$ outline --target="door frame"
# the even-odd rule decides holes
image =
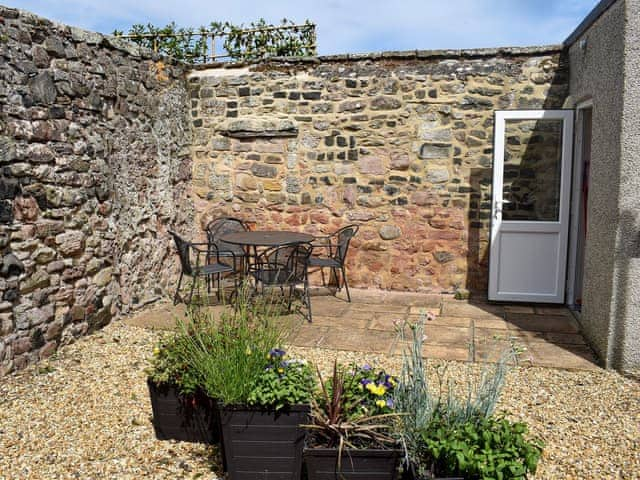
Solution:
[[[574,136],[575,109],[542,109],[538,110],[494,110],[494,155],[492,197],[492,210],[490,234],[489,282],[488,295],[490,301],[507,301],[564,304],[566,296],[568,243],[570,221],[570,217]],[[557,222],[537,222],[543,231],[546,223],[547,228],[553,225],[561,224],[559,235],[558,260],[557,268],[562,270],[557,275],[558,283],[555,295],[549,295],[542,299],[540,295],[521,293],[498,293],[498,286],[499,268],[491,268],[495,259],[499,258],[499,242],[497,238],[498,230],[496,222],[502,223],[502,216],[504,168],[505,132],[506,120],[514,119],[532,120],[559,119],[563,121],[562,149],[563,163],[561,167],[559,216]],[[501,168],[497,168],[498,162],[502,162]],[[526,298],[528,294],[532,298]],[[500,188],[495,187],[500,184]]]
[[[575,298],[575,293],[577,289],[577,264],[580,211],[582,185],[583,181],[583,170],[584,164],[582,144],[584,137],[582,118],[582,110],[591,109],[593,115],[593,98],[579,103],[575,106],[575,125],[574,130],[575,134],[574,147],[571,198],[571,219],[569,235],[566,304],[570,307],[574,306]]]

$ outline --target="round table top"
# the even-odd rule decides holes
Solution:
[[[244,232],[237,232],[221,235],[220,240],[230,244],[250,246],[260,246],[267,247],[293,245],[293,244],[309,242],[313,241],[315,237],[312,235],[298,232],[288,231],[248,231]]]

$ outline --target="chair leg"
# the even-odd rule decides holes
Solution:
[[[322,267],[320,267],[322,282],[323,287],[326,286],[324,272],[324,268]]]
[[[192,283],[191,287],[188,301],[185,303],[188,305],[190,305],[192,301],[193,294],[195,286],[197,280],[197,276],[194,275],[192,278]]]
[[[292,299],[294,291],[294,287],[292,284],[289,288],[287,311],[288,312],[290,312],[292,303]],[[281,289],[283,288],[281,285]],[[282,294],[284,294],[283,291]]]
[[[338,292],[341,288],[340,283],[338,276],[337,271],[335,267],[331,267],[331,275],[333,278],[334,279],[337,290]],[[330,277],[330,281],[331,283],[331,279]]]
[[[178,283],[176,291],[174,297],[174,304],[175,306],[178,302],[180,297],[179,293],[183,277],[183,272],[181,272]]]
[[[303,295],[304,297],[304,302],[306,305],[308,313],[308,318],[307,318],[309,323],[312,323],[312,313],[310,296],[308,280],[306,279],[305,278]]]
[[[346,277],[345,268],[343,264],[341,267],[342,276],[342,280],[347,294],[348,302],[351,302],[350,294]]]

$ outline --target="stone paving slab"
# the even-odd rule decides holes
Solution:
[[[462,317],[456,317],[436,316],[435,318],[427,322],[428,325],[437,325],[455,327],[472,327],[472,318]],[[420,315],[408,315],[408,319],[409,323],[414,323],[420,320]]]
[[[353,289],[351,304],[342,291],[335,295],[312,296],[313,323],[308,323],[299,315],[288,315],[282,319],[291,323],[292,329],[289,343],[298,346],[399,355],[407,344],[399,339],[399,326],[418,322],[424,309],[437,315],[426,323],[423,355],[428,358],[462,361],[485,362],[496,362],[505,349],[513,347],[518,353],[518,364],[574,369],[598,369],[597,359],[580,334],[578,324],[567,308],[530,305],[490,304],[474,299],[467,301],[457,301],[448,296],[413,294]],[[185,307],[165,303],[123,320],[128,324],[142,327],[174,329],[176,317],[185,315]],[[211,307],[218,315],[225,307]]]
[[[507,324],[509,329],[514,330],[537,332],[572,333],[579,333],[579,328],[577,323],[572,317],[561,315],[537,315],[517,314],[509,313],[506,317]]]
[[[394,333],[368,329],[364,331],[339,327],[329,328],[329,331],[322,341],[318,346],[323,348],[353,351],[360,351],[376,353],[391,354],[396,342],[396,337]],[[297,344],[294,338],[293,343]]]
[[[457,316],[479,318],[504,319],[505,315],[504,307],[500,305],[478,304],[474,304],[462,302],[453,302],[443,302],[441,314],[448,316]]]

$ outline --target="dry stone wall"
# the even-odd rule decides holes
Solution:
[[[191,139],[184,67],[160,60],[130,44],[97,34],[61,25],[15,9],[0,7],[0,259],[0,375],[52,354],[57,347],[110,321],[113,317],[161,296],[171,280],[176,264],[166,232],[169,226],[188,233],[193,223],[190,196],[191,161],[189,151]]]
[[[442,292],[464,288],[484,290],[487,283],[488,249],[491,203],[494,110],[561,108],[567,94],[568,70],[558,47],[523,49],[394,53],[378,55],[327,57],[296,62],[284,61],[243,68],[212,68],[191,73],[188,83],[194,136],[192,149],[194,198],[198,225],[201,229],[215,216],[229,214],[255,222],[256,228],[300,229],[313,234],[330,232],[346,224],[356,223],[362,225],[347,262],[352,285],[390,289]],[[526,143],[515,134],[510,143]]]

